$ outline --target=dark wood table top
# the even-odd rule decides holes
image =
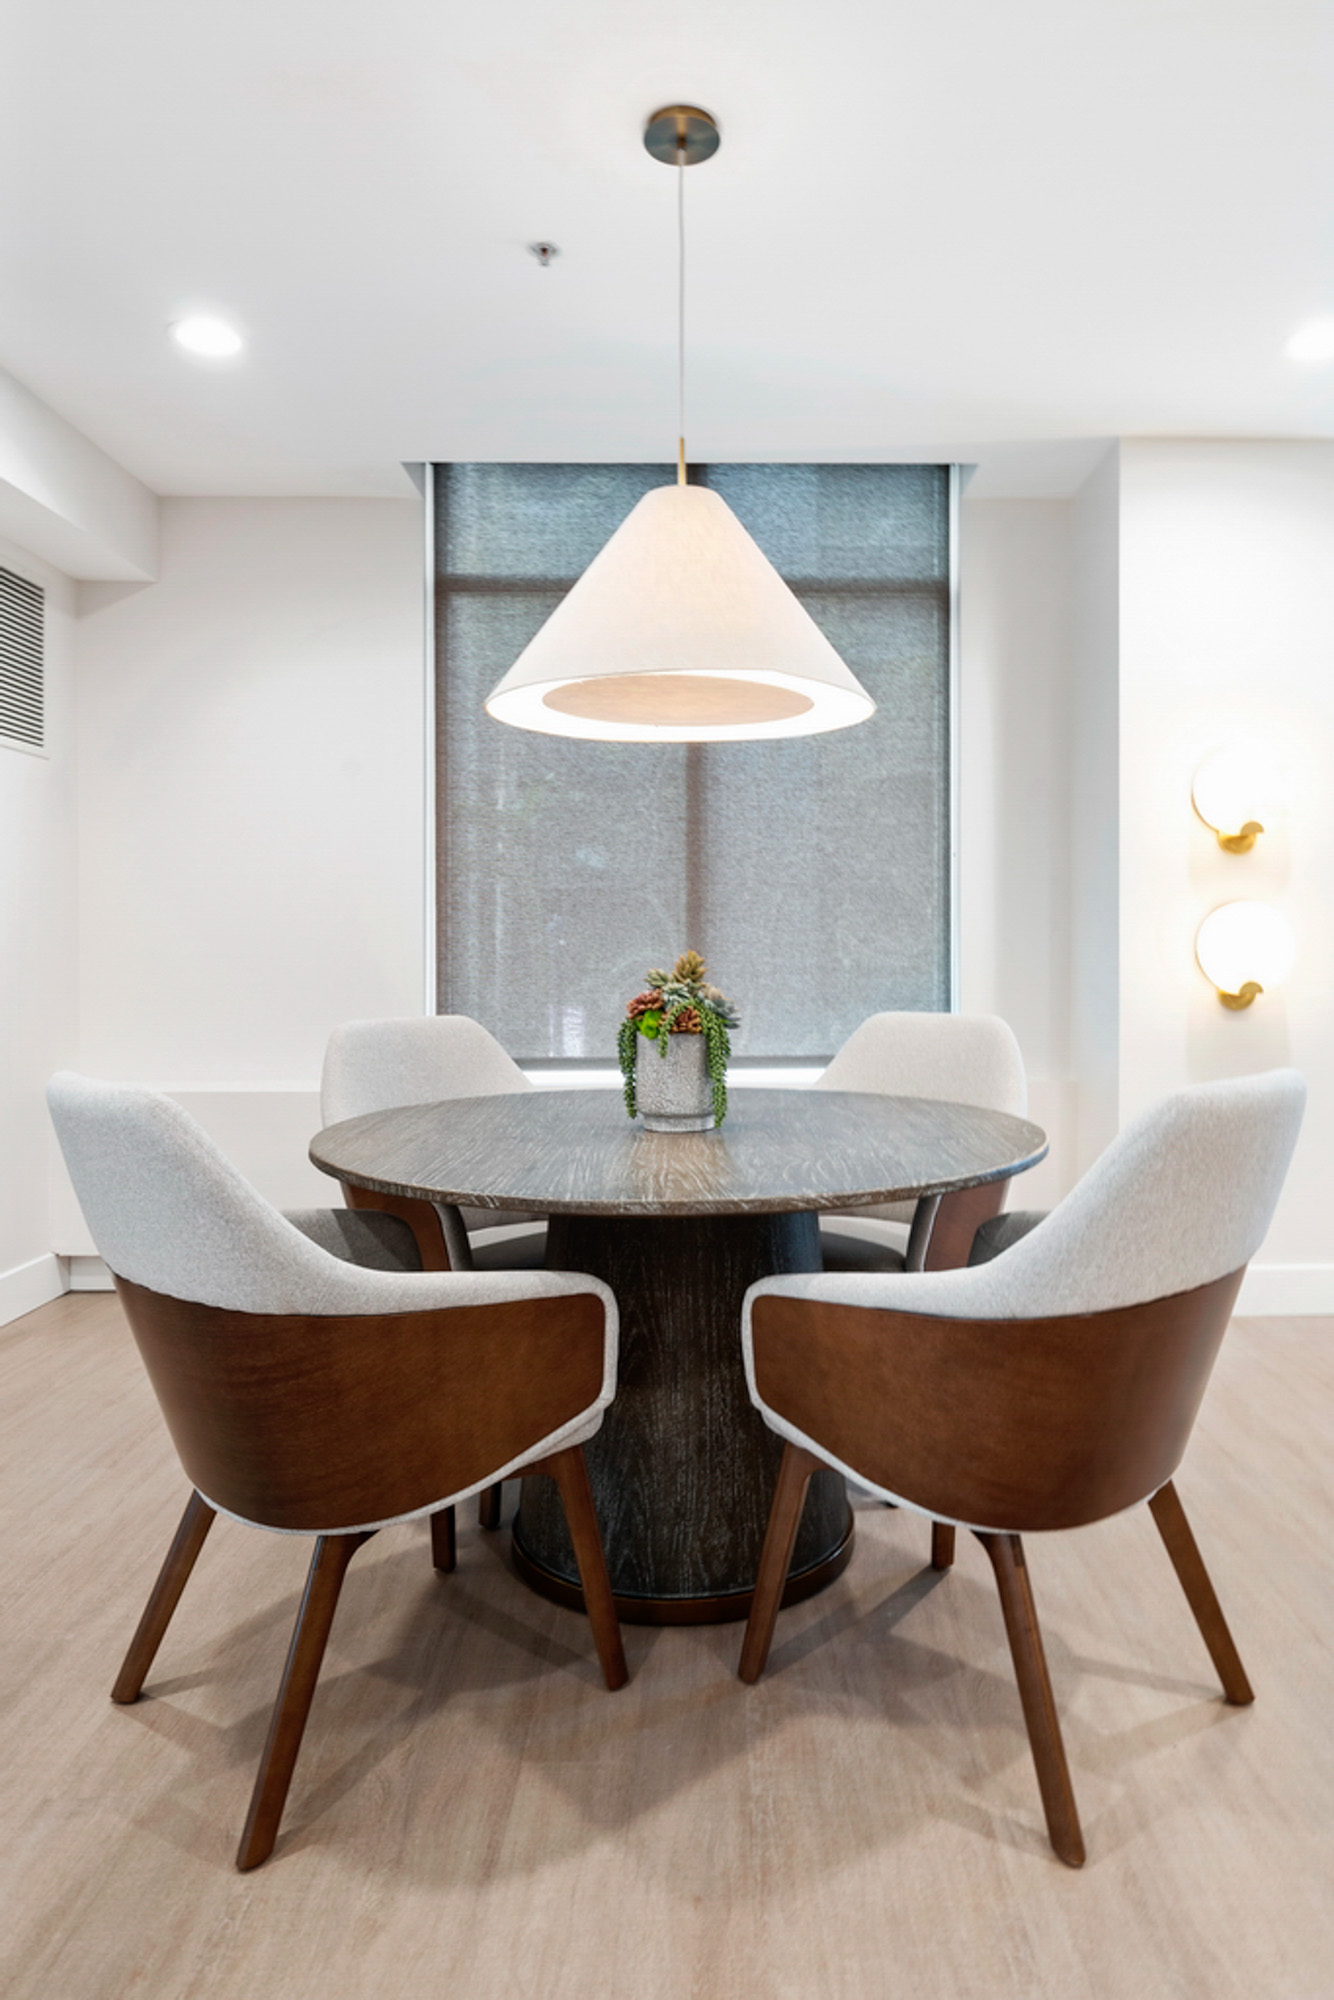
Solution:
[[[618,1216],[752,1214],[842,1208],[946,1192],[1017,1174],[1041,1160],[1048,1148],[1042,1128],[1018,1117],[959,1103],[865,1093],[733,1087],[725,1125],[705,1133],[648,1133],[627,1118],[619,1091],[600,1088],[473,1097],[372,1113],[323,1129],[309,1147],[312,1163],[336,1178],[384,1193],[497,1209]]]

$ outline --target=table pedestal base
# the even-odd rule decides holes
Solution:
[[[745,1287],[764,1275],[820,1269],[818,1222],[812,1213],[639,1219],[557,1216],[549,1223],[547,1259],[552,1268],[589,1271],[613,1286],[621,1312],[618,1398],[585,1450],[618,1613],[629,1622],[670,1623],[720,1622],[746,1616],[783,1446],[750,1405],[740,1358],[740,1309]],[[513,1536],[516,1567],[532,1586],[563,1603],[582,1604],[577,1571],[554,1484],[545,1478],[525,1478]],[[852,1554],[852,1518],[841,1477],[825,1470],[813,1477],[793,1556],[785,1603],[811,1594],[838,1575]]]
[[[745,1620],[749,1615],[753,1589],[710,1596],[654,1597],[613,1593],[617,1616],[624,1623],[659,1625],[709,1624]],[[517,1518],[510,1552],[516,1573],[532,1590],[570,1609],[585,1610],[583,1592],[578,1583],[545,1567],[525,1551],[520,1536],[520,1525]],[[854,1531],[850,1511],[845,1536],[829,1556],[802,1571],[792,1566],[780,1601],[785,1608],[819,1592],[835,1579],[850,1562],[854,1544]]]

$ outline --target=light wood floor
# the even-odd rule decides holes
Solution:
[[[1235,1324],[1179,1482],[1259,1697],[1251,1710],[1226,1709],[1146,1510],[1073,1536],[1033,1539],[1030,1559],[1091,1858],[1078,1875],[1050,1857],[989,1570],[973,1543],[947,1578],[925,1569],[930,1531],[915,1517],[863,1506],[853,1566],[827,1593],[781,1618],[769,1675],[751,1691],[733,1678],[740,1628],[626,1632],[632,1684],[604,1693],[583,1621],[530,1595],[506,1568],[505,1540],[467,1527],[454,1577],[433,1574],[423,1529],[381,1534],[353,1564],[275,1857],[249,1878],[231,1866],[309,1546],[218,1522],[139,1705],[113,1709],[106,1693],[185,1493],[115,1300],[67,1298],[0,1331],[4,1726],[0,1781],[0,1993],[22,2000],[289,2000],[530,2000],[902,2000],[1122,2000],[1321,2000],[1334,1993],[1334,1517],[1329,1475],[1334,1379],[1330,1321],[1252,1320]]]

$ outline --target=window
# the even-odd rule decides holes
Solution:
[[[612,1061],[618,1020],[649,966],[696,947],[743,1017],[733,1045],[739,1059],[824,1059],[865,1015],[883,1008],[946,1009],[950,1003],[949,610],[950,606],[949,470],[936,466],[740,465],[692,467],[691,476],[721,493],[878,703],[868,724],[807,739],[688,746],[599,744],[539,735],[493,722],[482,705],[497,680],[645,490],[672,478],[669,466],[457,464],[436,467],[436,591],[439,1009],[479,1017],[519,1060]]]

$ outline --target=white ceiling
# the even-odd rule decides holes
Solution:
[[[1334,313],[1334,0],[675,0],[658,8],[621,0],[226,0],[9,0],[0,99],[0,364],[161,493],[406,493],[401,460],[436,458],[670,459],[675,436],[674,176],[641,150],[642,120],[663,101],[698,101],[720,119],[722,152],[688,177],[692,458],[947,458],[981,461],[981,491],[1070,491],[1109,435],[1334,436],[1334,369],[1285,360],[1282,343],[1305,320]],[[191,308],[233,317],[251,343],[242,363],[199,365],[167,343],[165,325]],[[546,271],[524,249],[542,236],[562,251]]]

